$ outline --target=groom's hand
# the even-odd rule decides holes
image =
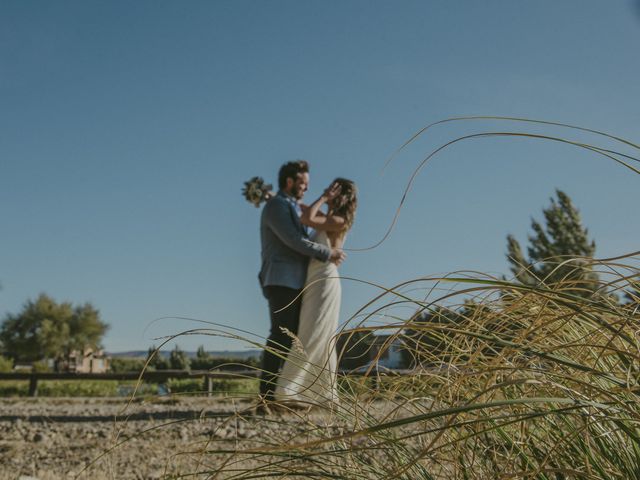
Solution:
[[[346,259],[346,255],[343,250],[333,248],[331,251],[331,254],[329,258],[329,261],[333,263],[337,266],[341,266],[339,265]]]

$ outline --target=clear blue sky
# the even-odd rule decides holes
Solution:
[[[312,162],[310,201],[337,175],[354,179],[361,188],[361,207],[347,247],[364,247],[378,240],[387,228],[412,170],[428,152],[447,140],[470,132],[523,129],[518,125],[489,122],[441,126],[407,150],[382,174],[385,159],[414,132],[430,122],[457,115],[508,115],[559,121],[604,130],[639,142],[640,108],[640,7],[632,0],[428,1],[95,1],[59,1],[1,0],[0,15],[0,315],[18,312],[26,300],[44,291],[59,301],[92,302],[111,326],[104,345],[111,351],[148,348],[155,336],[176,333],[195,325],[177,320],[151,321],[162,316],[184,316],[220,322],[264,335],[269,324],[256,276],[259,265],[258,212],[239,196],[243,181],[258,174],[275,183],[280,164],[299,157]],[[389,285],[416,277],[467,269],[507,274],[505,236],[511,232],[524,242],[532,216],[538,217],[556,187],[565,190],[578,206],[602,257],[638,250],[640,177],[599,157],[566,146],[525,140],[483,139],[456,145],[435,158],[419,175],[390,238],[376,250],[350,253],[341,274]],[[344,281],[343,321],[378,292],[350,281]],[[242,348],[226,340],[204,336],[179,339],[182,348]],[[600,142],[568,131],[527,127],[533,130]]]

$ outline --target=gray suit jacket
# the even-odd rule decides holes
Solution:
[[[282,286],[294,289],[302,289],[306,279],[308,262],[311,257],[327,262],[331,253],[328,247],[310,241],[296,211],[291,199],[281,192],[279,193],[267,202],[262,211],[260,228],[262,252],[262,264],[259,276],[261,286]]]

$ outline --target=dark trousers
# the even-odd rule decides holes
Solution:
[[[264,296],[268,299],[271,324],[270,332],[263,355],[262,366],[262,372],[260,380],[260,394],[267,400],[273,400],[277,376],[292,345],[292,338],[282,331],[282,327],[297,335],[298,331],[300,310],[302,301],[301,290],[298,290],[280,286],[265,286],[263,290]],[[283,308],[282,312],[274,313]]]

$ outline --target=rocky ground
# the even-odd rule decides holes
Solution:
[[[212,455],[207,450],[223,448],[230,450],[264,441],[283,441],[294,439],[297,433],[308,427],[309,417],[286,414],[258,415],[250,411],[250,401],[209,398],[155,398],[129,403],[123,399],[69,399],[49,398],[27,399],[0,399],[0,480],[35,479],[43,480],[76,478],[105,479],[143,479],[166,478],[181,474],[198,473],[194,478],[206,478],[224,462],[224,455]]]

